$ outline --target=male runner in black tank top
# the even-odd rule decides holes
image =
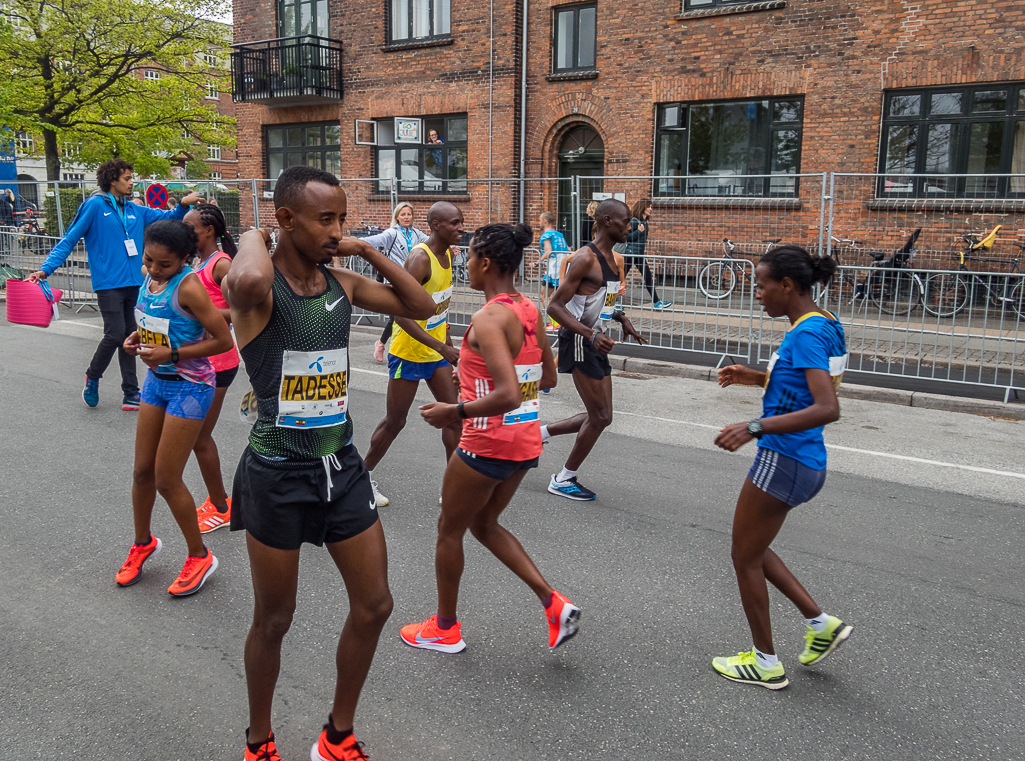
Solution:
[[[553,475],[548,488],[549,492],[580,501],[595,500],[597,494],[578,483],[576,474],[602,432],[612,421],[612,396],[611,367],[606,356],[617,343],[603,331],[610,318],[621,323],[625,335],[643,344],[648,342],[639,335],[623,312],[613,310],[620,278],[611,246],[625,241],[631,229],[629,208],[621,201],[611,199],[601,202],[595,212],[594,241],[576,252],[547,309],[548,315],[560,325],[558,372],[572,374],[575,386],[584,404],[586,412],[541,428],[544,442],[551,436],[576,433],[576,441],[561,473]]]
[[[351,424],[346,407],[348,324],[352,307],[421,320],[434,313],[434,302],[415,279],[365,242],[342,237],[348,201],[335,176],[308,166],[289,168],[278,178],[273,196],[280,236],[273,258],[267,255],[268,236],[258,229],[244,234],[224,283],[237,338],[258,402],[260,417],[237,469],[233,498],[232,530],[245,529],[255,597],[254,617],[244,650],[250,714],[245,761],[279,761],[271,728],[271,704],[279,668],[281,645],[296,606],[300,544],[326,545],[344,580],[350,609],[338,644],[337,679],[332,710],[310,757],[332,761],[366,758],[352,733],[355,708],[382,629],[393,607],[387,580],[386,548],[366,469],[351,443]],[[388,286],[346,270],[326,267],[334,256],[359,255],[387,278]]]

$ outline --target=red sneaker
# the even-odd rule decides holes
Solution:
[[[325,725],[316,743],[311,747],[311,761],[352,761],[369,760],[369,756],[365,752],[363,743],[357,741],[354,735],[350,734],[340,744],[334,745],[327,741],[327,725]]]
[[[149,543],[141,546],[133,543],[127,559],[116,575],[116,581],[119,586],[126,587],[137,583],[141,577],[142,567],[145,561],[159,553],[162,547],[162,541],[151,535]]]
[[[553,590],[551,603],[545,610],[549,628],[549,646],[553,649],[577,634],[579,626],[580,610],[568,598]]]
[[[272,731],[267,740],[257,746],[257,751],[253,752],[247,743],[244,755],[244,761],[282,761],[282,760],[276,749],[274,733]],[[248,741],[248,728],[246,734]]]
[[[213,504],[208,496],[203,504],[197,508],[197,517],[200,533],[209,533],[219,528],[230,525],[231,501],[230,496],[226,499],[228,510],[223,513],[219,512]]]
[[[406,625],[400,631],[401,638],[409,646],[422,649],[428,649],[448,653],[457,653],[463,651],[466,646],[461,636],[461,624],[457,622],[451,629],[443,630],[438,627],[436,616],[432,616],[422,623]]]
[[[167,590],[172,596],[187,596],[198,592],[208,578],[218,566],[218,560],[208,548],[206,557],[199,557],[189,556],[186,560],[182,570],[178,577]]]

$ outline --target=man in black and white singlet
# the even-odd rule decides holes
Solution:
[[[245,760],[279,761],[271,728],[271,705],[279,667],[282,642],[296,606],[300,545],[305,542],[327,547],[341,574],[349,596],[349,613],[340,638],[334,705],[310,757],[328,760],[365,758],[352,732],[354,711],[382,629],[393,607],[387,580],[386,546],[367,471],[353,443],[347,396],[349,323],[352,307],[421,320],[434,313],[434,301],[407,272],[369,245],[353,238],[342,238],[348,201],[334,174],[299,165],[281,173],[274,190],[275,215],[280,233],[274,256],[268,256],[269,235],[258,229],[244,234],[224,283],[237,340],[260,412],[237,470],[233,488],[231,530],[245,530],[255,597],[254,619],[244,648],[250,719]],[[333,256],[361,256],[391,284],[377,283],[345,269],[328,268]]]
[[[577,482],[577,472],[604,429],[612,421],[612,396],[611,367],[607,355],[617,343],[604,331],[612,319],[620,322],[625,336],[634,338],[640,343],[648,343],[637,332],[623,312],[614,310],[620,283],[612,246],[625,241],[631,229],[629,208],[621,201],[609,199],[599,204],[595,212],[594,239],[574,254],[563,279],[548,305],[548,315],[560,325],[558,372],[571,374],[586,411],[570,418],[541,427],[544,442],[552,436],[577,433],[576,441],[562,472],[553,475],[548,488],[549,492],[580,501],[594,500],[597,495]]]

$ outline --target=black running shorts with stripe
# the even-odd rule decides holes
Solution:
[[[596,380],[601,380],[610,375],[612,371],[607,355],[598,352],[593,346],[590,340],[561,326],[559,332],[558,373],[571,373],[576,369]]]

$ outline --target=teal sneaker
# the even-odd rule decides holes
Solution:
[[[811,666],[817,664],[841,645],[849,637],[853,630],[853,626],[846,624],[839,618],[827,615],[826,629],[817,633],[809,626],[805,635],[805,647],[798,660],[805,666]]]
[[[92,379],[85,375],[85,383],[82,396],[86,405],[93,408],[97,406],[99,402],[99,393],[98,391],[99,383],[98,379]]]
[[[726,679],[737,682],[757,685],[772,690],[780,690],[786,688],[790,683],[780,662],[770,669],[763,669],[758,663],[756,655],[753,648],[750,652],[742,652],[734,657],[715,657],[712,664],[715,671]]]

